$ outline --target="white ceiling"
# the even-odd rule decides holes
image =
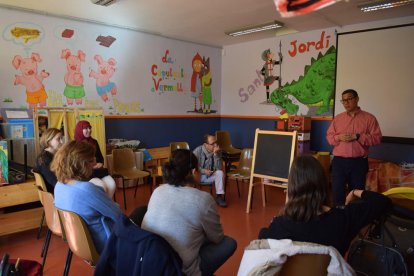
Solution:
[[[51,14],[65,17],[80,18],[134,29],[167,37],[198,43],[220,47],[231,44],[271,37],[278,35],[297,31],[301,32],[332,27],[340,27],[353,24],[414,15],[414,5],[368,13],[361,12],[357,7],[358,3],[364,3],[368,0],[356,0],[342,1],[321,10],[305,15],[288,18],[282,18],[276,10],[273,0],[209,0],[205,1],[197,0],[118,0],[113,4],[107,7],[96,5],[87,0],[0,0],[0,7],[16,7],[31,10],[45,14]],[[234,38],[226,35],[224,32],[272,21],[276,20],[284,23],[285,27],[277,33],[273,30]]]

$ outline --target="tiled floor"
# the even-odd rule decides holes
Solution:
[[[255,189],[254,202],[253,210],[249,214],[245,214],[248,189],[248,184],[244,182],[241,186],[241,199],[238,198],[236,184],[235,182],[229,181],[227,193],[227,197],[228,207],[219,209],[225,234],[236,239],[238,243],[238,247],[234,255],[217,271],[215,275],[220,276],[236,275],[243,253],[244,248],[251,240],[256,239],[260,228],[264,226],[268,226],[272,217],[278,213],[283,205],[285,196],[281,188],[267,187],[267,207],[262,207],[260,186]],[[0,256],[7,252],[14,258],[32,259],[41,262],[40,253],[47,230],[43,229],[42,236],[38,241],[36,238],[36,230],[33,230],[7,236],[0,237]],[[44,270],[44,275],[62,275],[67,252],[67,244],[57,237],[52,237]],[[137,194],[137,198],[133,198],[134,189],[127,189],[127,199],[128,207],[127,214],[132,211],[135,207],[142,205],[147,204],[150,195],[148,186],[140,186]],[[93,275],[93,269],[86,263],[74,255],[70,269],[70,275]],[[123,207],[123,201],[122,190],[118,190],[116,196],[119,203]]]

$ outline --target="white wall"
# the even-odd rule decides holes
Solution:
[[[27,107],[25,85],[14,85],[15,75],[22,74],[12,66],[12,61],[15,56],[29,57],[34,52],[39,54],[42,60],[38,65],[38,71],[44,70],[51,74],[42,81],[48,96],[47,106],[61,106],[67,104],[63,92],[65,86],[64,77],[66,70],[65,60],[60,58],[63,49],[70,49],[72,53],[82,50],[86,55],[86,60],[81,65],[86,95],[79,106],[95,107],[102,106],[107,114],[134,115],[155,115],[184,114],[193,109],[194,102],[190,94],[190,85],[192,72],[192,58],[198,52],[201,56],[210,57],[213,102],[212,109],[220,111],[221,67],[221,49],[161,37],[119,28],[69,20],[14,10],[8,10],[0,8],[0,23],[2,34],[0,41],[0,80],[1,98],[0,107]],[[95,79],[88,76],[91,69],[97,71],[97,62],[92,58],[97,54],[101,55],[105,61],[113,57],[116,61],[116,71],[110,80],[116,84],[118,93],[115,97],[109,96],[109,101],[105,103],[97,93]],[[161,85],[175,85],[180,82],[183,91],[170,91],[166,92],[152,91],[154,84],[151,68],[155,64],[160,70],[167,71],[172,70],[179,73],[177,78],[166,78],[161,81]],[[40,36],[34,39],[30,39],[25,43],[23,37],[13,37],[9,32],[15,27],[21,27],[34,29],[40,31]],[[116,37],[115,42],[109,47],[100,46],[96,39],[99,35]],[[75,31],[71,39],[62,38],[61,34],[64,29],[71,29]],[[167,49],[172,63],[166,64],[161,61]]]

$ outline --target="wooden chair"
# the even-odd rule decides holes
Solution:
[[[238,167],[234,170],[231,171],[227,173],[227,177],[230,179],[236,180],[237,187],[239,199],[240,195],[239,180],[243,182],[244,181],[249,181],[250,179],[252,166],[253,154],[253,149],[251,148],[246,148],[242,150],[239,161]]]
[[[298,254],[293,256],[288,257],[281,270],[278,275],[283,276],[300,276],[304,275],[311,276],[327,276],[327,268],[330,262],[331,256],[324,254]]]
[[[124,180],[143,178],[150,176],[147,171],[143,171],[139,170],[136,166],[134,153],[132,149],[128,148],[123,148],[121,149],[114,149],[112,153],[113,155],[113,176],[114,178],[118,177],[122,178],[122,184],[124,201],[124,205],[125,211],[127,208],[125,190],[125,185]],[[137,189],[135,190],[134,197],[135,198]],[[138,187],[138,183],[136,187]]]
[[[41,174],[33,170],[30,172],[32,172],[35,178],[35,185],[42,191],[47,191],[47,188],[44,180]],[[43,209],[41,220],[37,234],[37,239],[41,238],[40,237],[41,232],[43,224],[44,224],[45,212]],[[39,193],[39,198],[43,206],[43,203],[40,195]],[[42,249],[42,253],[43,255],[43,250]],[[41,255],[42,258],[44,256],[42,255]]]
[[[92,239],[88,228],[86,224],[81,217],[77,214],[73,212],[57,209],[60,218],[62,223],[67,242],[68,242],[70,250],[70,254],[68,253],[67,259],[63,275],[68,275],[72,257],[72,254],[74,254],[87,262],[92,266],[96,265],[99,259],[99,255],[96,249]]]
[[[44,268],[51,236],[53,234],[57,236],[62,237],[65,241],[65,236],[62,230],[60,219],[56,209],[54,205],[54,198],[52,194],[48,192],[39,189],[39,195],[42,203],[44,207],[46,221],[48,228],[47,232],[42,251],[43,260],[42,263],[42,267]],[[71,254],[69,248],[68,255]]]
[[[144,167],[150,174],[152,179],[151,192],[156,188],[157,184],[157,179],[162,177],[162,165],[166,162],[167,162],[170,157],[171,149],[169,145],[168,147],[164,147],[154,148],[147,149],[151,157],[151,160],[149,160],[144,163]]]

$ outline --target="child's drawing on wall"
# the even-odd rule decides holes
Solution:
[[[96,88],[98,94],[105,103],[109,100],[107,93],[111,93],[112,96],[116,95],[117,89],[115,83],[111,82],[110,79],[115,72],[115,66],[117,63],[115,59],[109,57],[108,61],[104,61],[100,55],[95,55],[94,58],[98,64],[97,72],[91,69],[89,76],[96,79]]]
[[[201,72],[200,72],[202,76],[202,95],[203,113],[211,113],[212,95],[211,88],[212,80],[210,66],[210,58],[205,59],[205,57],[203,57],[202,64],[203,64]]]
[[[46,104],[47,95],[43,84],[43,80],[49,76],[49,73],[43,70],[38,74],[38,64],[41,60],[39,53],[32,53],[30,58],[24,58],[19,55],[14,56],[12,64],[16,70],[20,70],[21,75],[15,75],[14,85],[18,85],[20,84],[26,86],[26,101],[31,109],[37,106],[44,107]]]
[[[203,64],[202,65],[202,60],[201,56],[197,53],[193,58],[192,63],[193,72],[191,80],[191,95],[194,99],[194,112],[202,112],[202,77],[201,72]],[[197,99],[199,99],[199,103],[200,107],[201,108],[197,109]]]
[[[66,60],[66,69],[67,71],[64,77],[64,80],[66,85],[64,91],[64,95],[67,99],[67,104],[72,106],[74,99],[78,105],[82,104],[82,98],[85,97],[85,91],[83,83],[84,79],[81,70],[81,62],[85,62],[85,53],[79,49],[77,56],[71,54],[71,51],[68,49],[64,49],[61,54],[61,58]]]

